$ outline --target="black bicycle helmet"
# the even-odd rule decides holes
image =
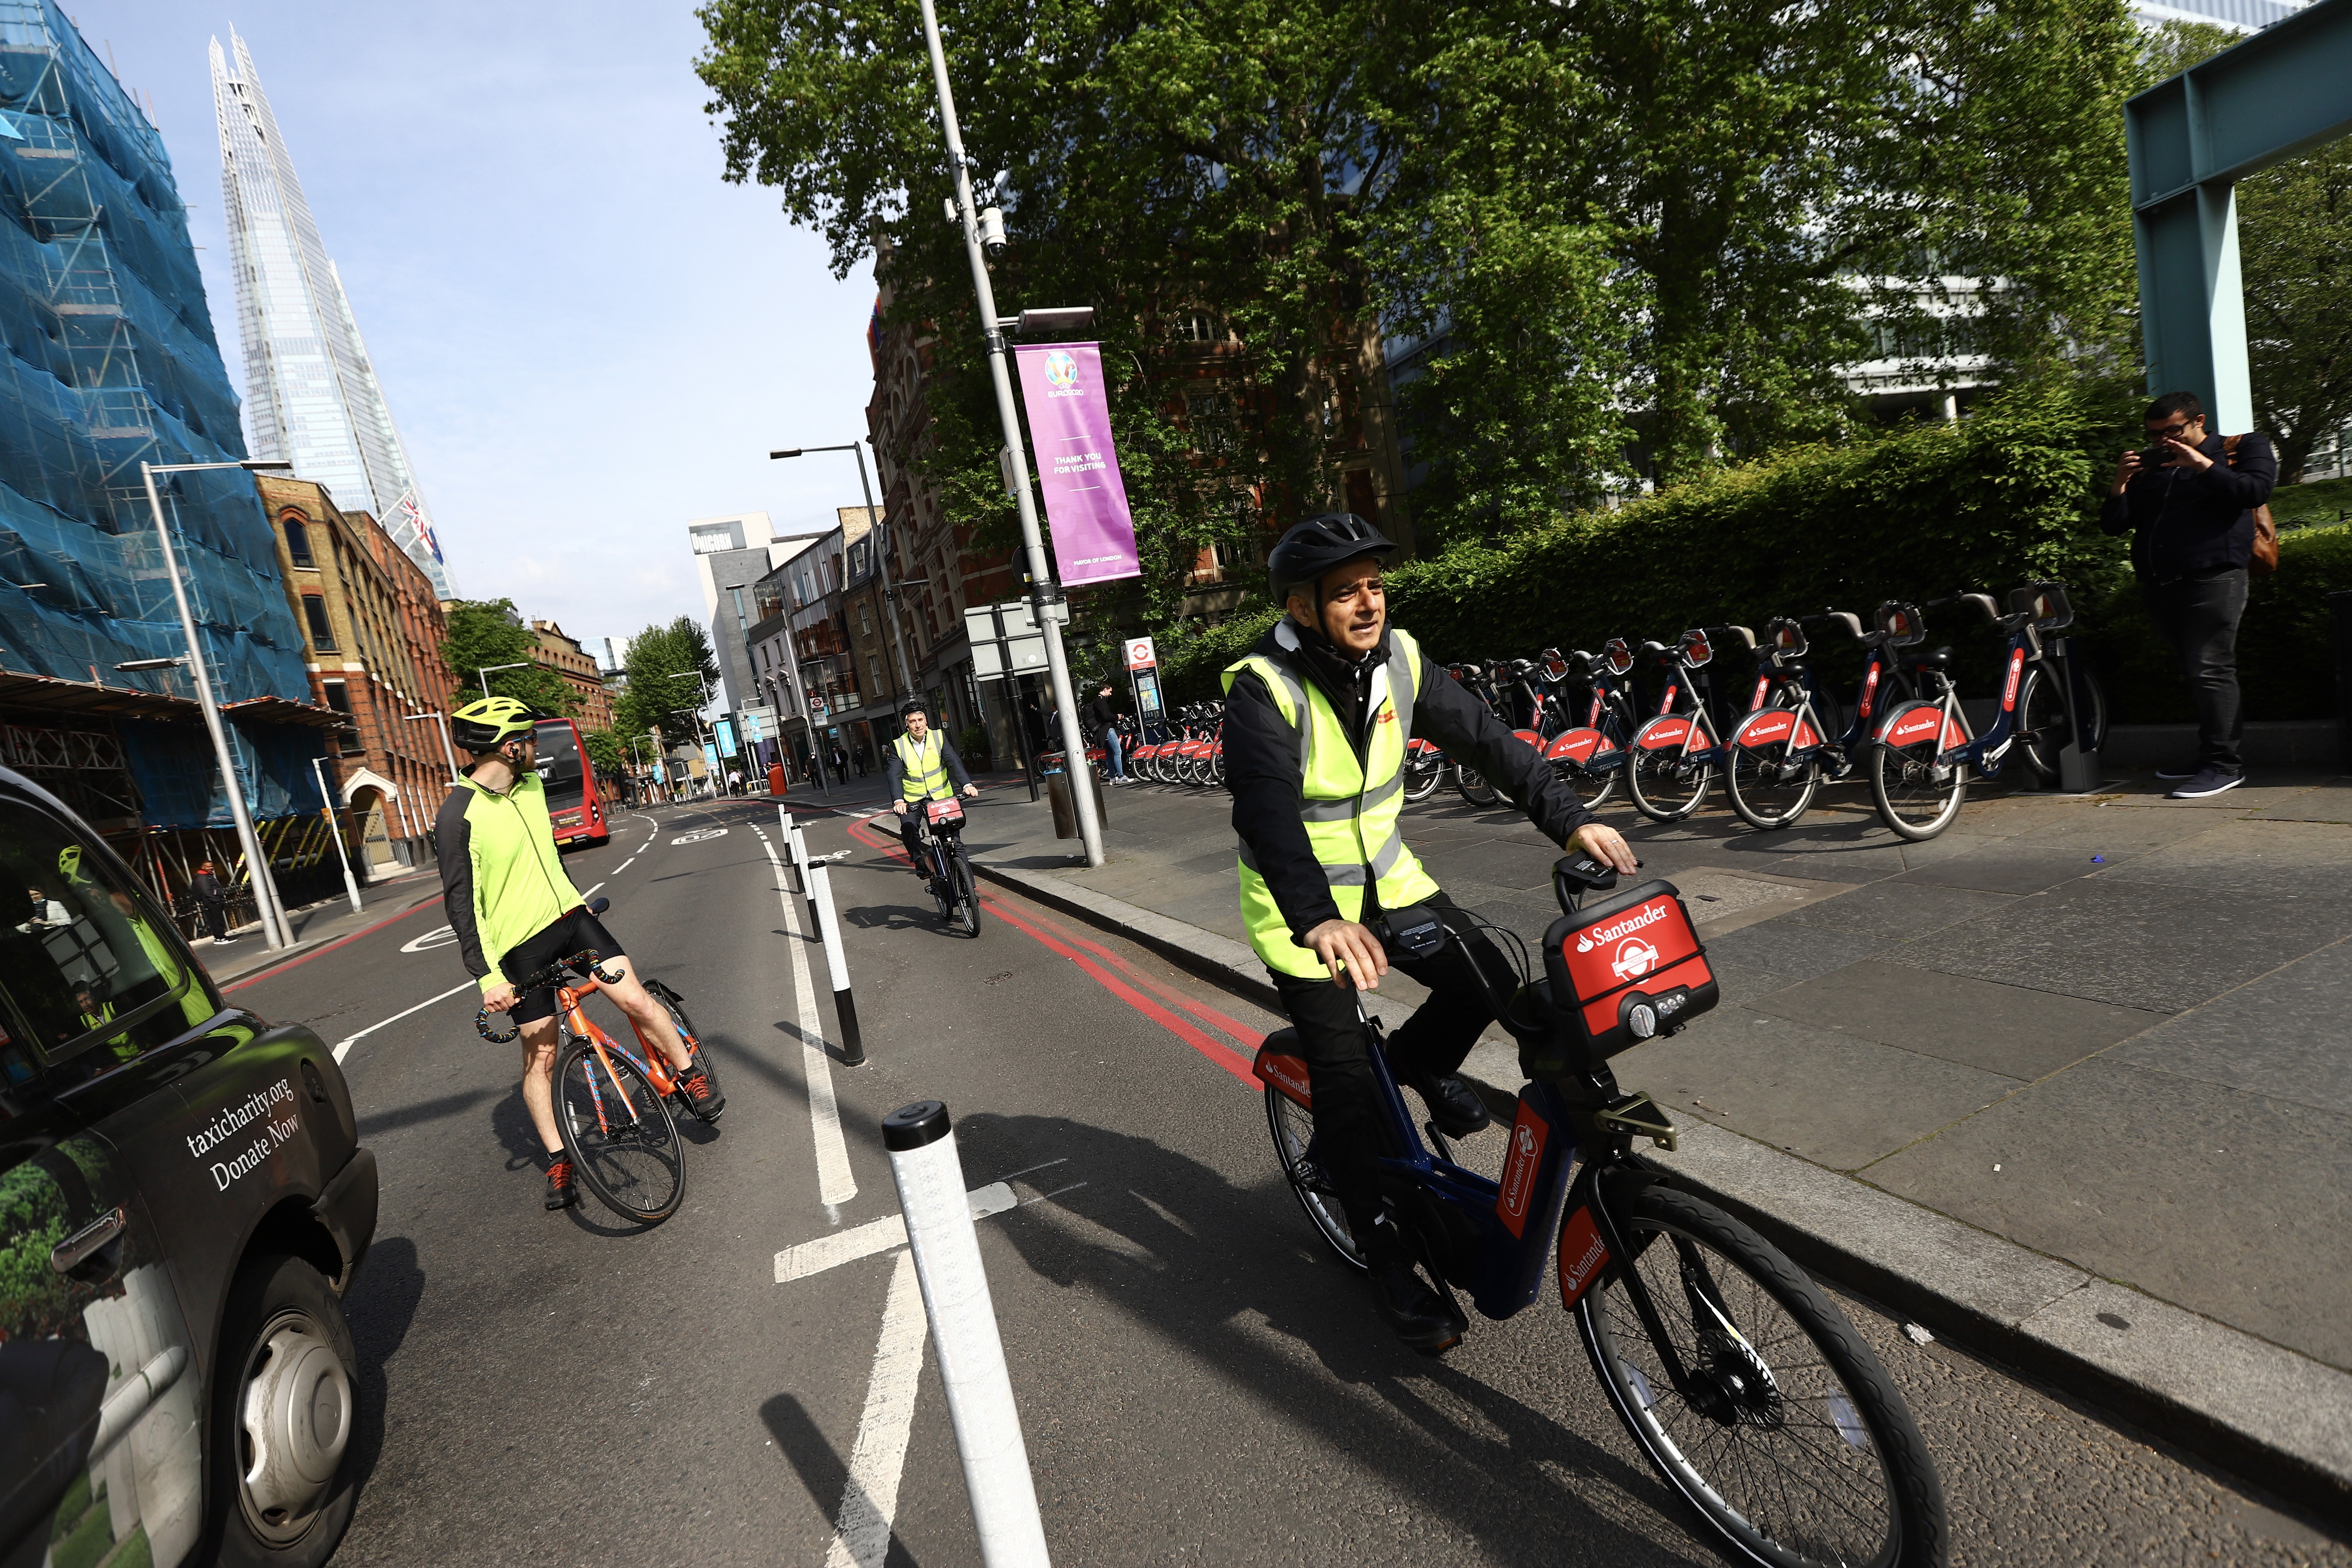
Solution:
[[[902,720],[912,715],[919,713],[928,715],[930,708],[925,699],[919,695],[912,695],[904,700],[898,710]]]
[[[549,716],[519,699],[500,696],[480,699],[451,713],[451,739],[456,745],[478,755],[493,752],[505,742],[534,731],[537,723]]]
[[[1386,555],[1399,548],[1371,523],[1350,512],[1330,512],[1309,518],[1287,530],[1268,555],[1268,573],[1276,603],[1284,603],[1293,586],[1314,584],[1328,571],[1368,555]]]

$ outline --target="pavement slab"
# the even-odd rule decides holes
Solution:
[[[2109,1058],[2352,1116],[2352,1053],[2345,1049],[2347,996],[2352,996],[2352,942],[2338,942],[2188,1013],[2178,1016],[2109,1051]]]
[[[2165,1021],[2165,1015],[1934,971],[1872,963],[1849,966],[1780,990],[1753,1002],[1759,1010],[1801,1024],[1844,1033],[2024,1081],[2036,1079]]]

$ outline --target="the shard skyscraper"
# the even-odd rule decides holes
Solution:
[[[332,261],[329,258],[245,41],[232,31],[233,69],[215,38],[209,53],[223,165],[225,215],[236,281],[239,331],[245,357],[245,417],[250,450],[256,458],[291,460],[295,476],[326,485],[342,508],[370,510],[446,598],[452,592],[429,516]]]

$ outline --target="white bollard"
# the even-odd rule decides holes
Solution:
[[[1045,1568],[1049,1559],[1022,1430],[946,1106],[933,1100],[903,1107],[883,1120],[883,1131],[961,1459],[982,1556],[987,1568]]]
[[[804,897],[807,884],[806,869],[797,825],[785,806],[780,803],[778,808],[781,835],[786,854],[792,862],[798,889]]]
[[[850,1066],[862,1065],[866,1059],[839,927],[831,892],[828,869],[821,864],[811,866],[809,873],[811,900],[816,910],[820,934],[825,955],[841,1037],[844,1063]]]

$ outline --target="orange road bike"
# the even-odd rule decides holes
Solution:
[[[680,1075],[631,1019],[638,1050],[634,1051],[601,1028],[582,1006],[587,997],[623,977],[596,968],[603,955],[590,950],[558,961],[515,986],[519,994],[551,985],[556,988],[560,1043],[553,1090],[559,1131],[576,1174],[608,1209],[622,1217],[650,1226],[669,1218],[683,1200],[685,1150],[670,1105],[693,1114],[677,1079]],[[645,978],[641,984],[666,1008],[691,1054],[699,1055],[699,1044],[678,994],[657,979]],[[477,1016],[477,1031],[495,1044],[515,1039],[520,1026],[492,1032],[486,1009]]]

